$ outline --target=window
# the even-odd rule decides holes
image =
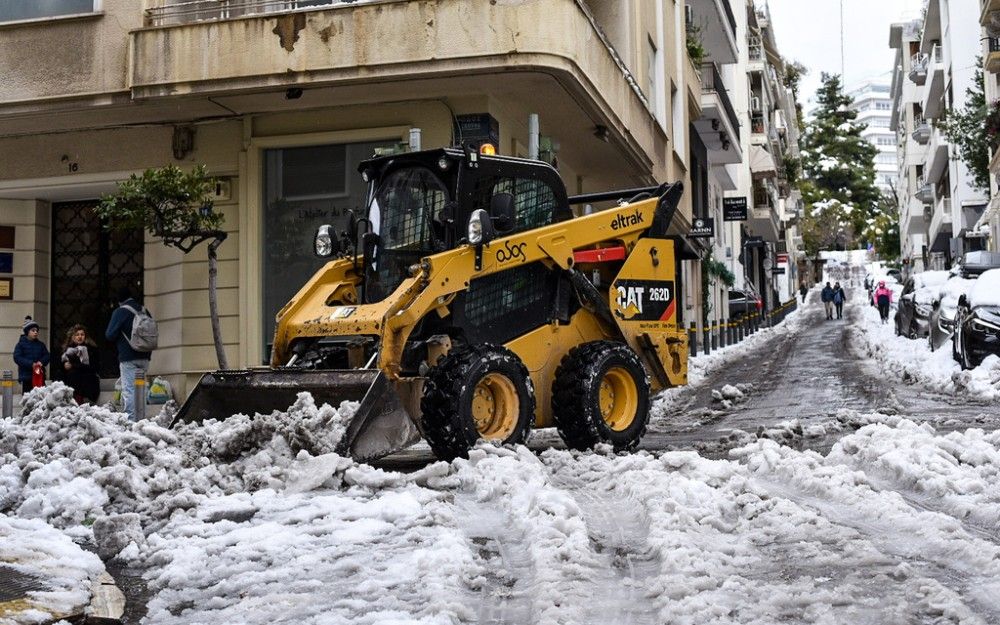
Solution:
[[[0,22],[38,19],[70,15],[91,13],[99,10],[101,0],[0,0]]]
[[[647,39],[646,56],[646,94],[651,108],[655,107],[657,98],[656,89],[656,83],[657,65],[656,61],[657,55],[657,48],[651,39]]]
[[[366,187],[357,171],[358,163],[373,156],[376,149],[394,146],[394,142],[363,143],[268,149],[263,152],[263,275],[264,363],[270,360],[270,342],[274,332],[276,314],[312,274],[328,260],[313,255],[313,238],[318,227],[323,224],[330,224],[334,232],[346,230],[348,209],[353,209],[358,216],[363,216],[366,208]]]
[[[882,146],[893,146],[897,144],[893,137],[885,137],[881,136],[877,138],[877,145]]]
[[[876,109],[882,111],[890,111],[892,107],[890,102],[878,101],[880,102],[876,102]]]

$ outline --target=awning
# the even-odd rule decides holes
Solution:
[[[749,162],[752,174],[754,178],[772,177],[777,175],[777,168],[774,158],[768,150],[760,146],[755,145],[751,146]]]

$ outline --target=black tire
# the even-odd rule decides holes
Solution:
[[[534,425],[535,401],[533,387],[527,369],[516,355],[504,347],[485,344],[455,347],[427,373],[421,398],[422,424],[424,436],[437,458],[450,461],[458,457],[467,457],[469,450],[481,439],[494,440],[506,444],[524,443]],[[477,425],[474,412],[482,409],[481,394],[490,395],[489,405],[499,412],[496,416],[490,411],[490,422],[485,427]],[[497,391],[501,397],[494,401],[490,386],[497,383],[500,387]],[[480,426],[487,431],[485,437],[480,430]]]
[[[650,391],[649,379],[638,356],[626,344],[610,341],[596,341],[576,347],[565,356],[557,370],[554,383],[552,404],[554,421],[563,440],[569,448],[580,450],[590,449],[599,443],[610,443],[616,451],[629,451],[636,447],[645,433],[649,421]],[[618,427],[614,427],[602,411],[601,405],[602,389],[622,385],[620,396],[624,398],[634,390],[634,411],[629,399],[624,404]],[[617,405],[608,409],[614,411]]]

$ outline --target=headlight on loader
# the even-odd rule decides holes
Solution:
[[[483,241],[484,227],[483,220],[489,218],[487,214],[484,210],[480,209],[473,212],[469,220],[467,237],[470,244],[475,245],[480,245]]]
[[[331,234],[329,225],[321,225],[316,234],[314,243],[316,256],[321,257],[328,257],[332,255],[334,251],[333,238]]]

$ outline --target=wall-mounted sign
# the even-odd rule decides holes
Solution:
[[[692,238],[707,238],[714,237],[714,219],[697,217],[693,219],[692,226],[688,236]]]
[[[748,204],[746,197],[727,197],[723,199],[723,217],[724,221],[743,221],[748,218],[747,209]]]
[[[8,274],[13,273],[13,252],[0,252],[0,273],[4,274]]]
[[[773,275],[778,275],[787,273],[786,272],[786,268],[784,267],[774,267],[771,271]]]
[[[13,278],[0,278],[0,300],[13,300]]]

